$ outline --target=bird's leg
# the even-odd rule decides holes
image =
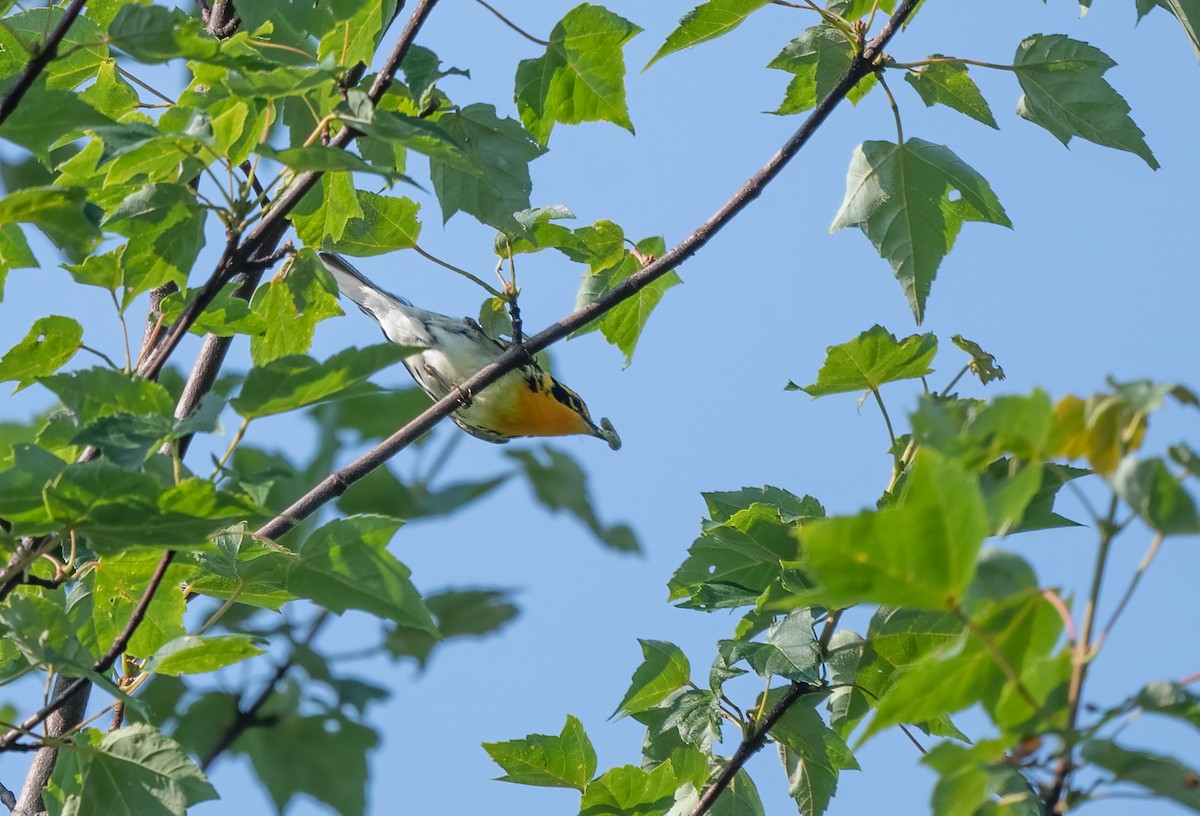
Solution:
[[[427,363],[424,367],[425,372],[438,381],[438,382],[447,392],[451,391],[456,392],[461,408],[469,408],[473,402],[469,392],[465,391],[457,384],[447,382],[446,379],[432,366]]]

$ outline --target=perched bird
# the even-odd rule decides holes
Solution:
[[[461,393],[458,385],[493,361],[507,348],[506,344],[487,335],[479,324],[470,318],[456,319],[415,307],[406,300],[378,288],[338,254],[320,252],[320,259],[334,278],[340,292],[378,323],[387,339],[395,344],[423,349],[402,361],[416,382],[435,401],[457,391],[464,404],[449,416],[465,432],[490,442],[503,443],[515,437],[539,436],[543,437],[582,434],[604,439],[614,451],[620,448],[621,440],[606,418],[597,427],[582,399],[533,361],[506,374],[478,394]]]

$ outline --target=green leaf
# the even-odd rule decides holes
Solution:
[[[756,787],[750,776],[743,770],[739,770],[731,782],[720,795],[709,811],[710,816],[766,816],[766,812]]]
[[[436,635],[437,629],[430,613],[410,579],[411,571],[386,549],[401,521],[379,516],[358,516],[333,521],[316,530],[301,546],[287,572],[286,587],[293,594],[310,599],[339,614],[349,609],[359,609],[389,620]]]
[[[826,97],[850,70],[855,51],[844,33],[828,23],[807,28],[801,36],[793,40],[768,64],[769,68],[786,71],[795,75],[786,90],[784,99],[774,114],[783,115],[798,113],[812,108]],[[877,81],[873,74],[869,74],[851,89],[847,96],[853,105],[867,94]]]
[[[1060,35],[1035,35],[1025,38],[1018,47],[1014,61],[1014,69],[1024,94],[1018,102],[1018,114],[1048,130],[1065,145],[1074,135],[1100,145],[1131,152],[1140,157],[1153,169],[1159,169],[1159,164],[1146,144],[1143,133],[1129,116],[1130,106],[1102,76],[1116,64],[1108,55],[1089,44]]]
[[[262,335],[267,329],[267,322],[262,316],[252,312],[249,303],[235,294],[240,285],[232,283],[221,289],[215,298],[197,317],[190,330],[196,334],[214,334],[221,337],[231,337],[237,334]],[[186,292],[177,292],[163,299],[159,307],[159,314],[167,325],[174,323],[182,313],[192,293]]]
[[[598,328],[609,343],[618,347],[625,355],[625,367],[631,364],[633,354],[651,314],[661,301],[666,291],[682,282],[673,269],[643,288],[635,294],[611,309],[604,315],[576,332],[576,336]],[[619,263],[606,269],[592,270],[584,276],[576,296],[576,308],[582,308],[642,269],[649,259],[664,254],[666,249],[662,237],[651,237],[638,242],[635,246],[636,252],[627,252]]]
[[[121,259],[125,246],[120,246],[107,253],[90,255],[79,264],[65,264],[64,267],[78,284],[100,287],[114,293],[123,284]]]
[[[881,606],[872,617],[866,640],[847,630],[837,631],[831,640],[828,662],[831,670],[831,683],[841,686],[832,690],[829,700],[830,725],[844,740],[891,687],[901,670],[930,654],[949,647],[961,639],[963,625],[950,613],[914,610]]]
[[[675,801],[675,792],[678,782],[673,766],[668,760],[649,771],[630,765],[614,768],[588,783],[580,802],[580,816],[661,816],[673,806]]]
[[[82,136],[85,129],[112,124],[110,119],[82,100],[81,95],[72,92],[46,89],[44,80],[39,80],[24,96],[21,103],[0,127],[0,136],[27,149],[47,165],[51,164],[51,150],[71,142]]]
[[[1081,751],[1083,758],[1109,771],[1120,781],[1139,785],[1147,789],[1157,796],[1172,800],[1200,812],[1200,787],[1196,784],[1200,777],[1195,770],[1181,764],[1176,759],[1151,753],[1126,749],[1108,740],[1091,739],[1084,742]]]
[[[854,152],[847,176],[847,193],[830,231],[852,226],[859,227],[883,257],[890,263],[907,296],[917,322],[922,321],[929,292],[941,261],[949,253],[964,221],[982,221],[1011,227],[1010,221],[987,181],[946,147],[910,137],[904,144],[875,141],[862,143]]]
[[[389,344],[381,344],[360,349],[350,348],[336,354],[323,363],[302,355],[290,355],[252,369],[244,382],[240,395],[231,401],[231,406],[244,417],[253,418],[277,414],[315,403],[364,380],[373,374],[413,354],[417,349]]]
[[[306,353],[310,349],[317,322],[343,314],[338,301],[336,286],[315,253],[306,247],[296,254],[277,277],[256,290],[251,300],[251,310],[267,324],[263,334],[252,336],[250,344],[251,358],[256,366],[262,366],[289,355]]]
[[[88,17],[80,16],[72,23],[59,44],[57,54],[45,67],[46,86],[52,89],[69,90],[94,77],[109,57],[109,50],[104,41],[104,32]],[[4,25],[0,30],[0,77],[9,77],[25,69],[30,47],[40,48],[48,33],[64,19],[64,7],[48,6],[40,8],[32,8],[5,16]]]
[[[125,470],[102,459],[67,466],[57,480],[45,489],[45,504],[55,524],[67,531],[74,530],[86,536],[94,548],[104,554],[121,551],[136,546],[178,549],[199,546],[211,535],[234,523],[263,518],[264,512],[244,499],[218,490],[207,480],[191,477],[163,491],[151,476]]]
[[[3,299],[4,282],[8,271],[12,269],[32,268],[37,266],[37,262],[20,227],[14,223],[7,223],[0,226],[0,303]]]
[[[770,0],[708,0],[682,16],[676,29],[671,32],[643,70],[665,56],[724,35],[736,28],[752,13],[768,4]]]
[[[1189,39],[1197,56],[1200,56],[1200,3],[1195,0],[1160,0],[1160,4],[1167,8],[1176,17]]]
[[[413,46],[408,51],[401,66],[406,83],[413,98],[417,100],[418,108],[422,108],[433,92],[437,81],[448,76],[462,76],[470,79],[470,72],[454,67],[443,69],[437,55],[429,49],[419,46]]]
[[[347,102],[340,115],[344,122],[372,139],[377,139],[415,151],[469,173],[477,172],[467,152],[461,135],[456,135],[436,122],[394,111],[379,110],[371,102],[368,96],[360,91],[350,91],[347,96]]]
[[[356,256],[371,256],[414,247],[420,232],[420,224],[417,217],[420,207],[412,199],[387,197],[363,191],[356,191],[358,202],[362,215],[348,222],[341,237],[331,241],[330,246],[336,251]]]
[[[184,816],[187,807],[219,797],[208,780],[179,744],[149,725],[138,723],[108,733],[101,739],[92,731],[84,741],[68,749],[55,768],[52,784],[65,799],[65,806],[60,811],[79,815],[102,814],[109,816]]]
[[[197,201],[194,194],[184,183],[156,183],[143,186],[124,198],[119,206],[107,215],[103,225],[130,238],[122,256],[124,292],[121,308],[127,308],[137,295],[171,281],[182,287],[205,243],[204,228],[207,211]]]
[[[764,643],[739,640],[718,640],[718,653],[723,656],[725,664],[730,666],[744,658],[761,677],[777,676],[798,682],[816,684],[820,682],[820,650],[813,632],[813,617],[810,609],[800,609],[791,613],[771,626],[767,632]]]
[[[409,521],[414,519],[446,516],[489,494],[508,480],[509,474],[477,481],[462,481],[435,488],[419,482],[406,484],[397,479],[388,468],[379,468],[354,484],[339,500],[338,505],[346,514],[385,513]],[[405,423],[394,419],[397,429]]]
[[[13,534],[26,536],[49,532],[52,528],[52,522],[43,500],[43,492],[48,485],[55,481],[68,464],[46,450],[34,445],[17,443],[12,447],[12,466],[0,473],[0,516],[10,522]]]
[[[994,356],[984,350],[976,343],[958,334],[950,337],[954,345],[970,354],[972,358],[969,367],[979,378],[981,384],[985,385],[994,380],[1005,380],[1005,374],[1002,368],[997,364]]]
[[[172,417],[158,416],[115,415],[101,418],[89,424],[70,440],[71,445],[96,447],[107,459],[125,468],[137,468],[142,466],[149,457],[157,451],[163,442],[175,437],[176,424]]]
[[[271,717],[271,726],[249,729],[234,747],[248,754],[258,777],[267,789],[280,813],[297,794],[307,794],[318,801],[326,803],[343,816],[358,816],[366,812],[367,752],[378,743],[378,736],[372,729],[339,715],[287,716],[292,711],[282,711],[276,714],[267,710],[264,715]],[[320,746],[321,750],[314,751],[313,746]]]
[[[941,776],[932,794],[933,816],[960,816],[964,814],[1010,814],[1014,816],[1034,816],[1043,812],[1041,800],[1011,763],[1004,740],[983,740],[969,747],[946,742],[936,746],[921,760]]]
[[[324,428],[351,431],[362,441],[386,438],[430,406],[430,399],[417,387],[394,390],[383,390],[372,387],[344,398],[323,403],[311,409],[311,414]]]
[[[543,445],[539,452],[528,450],[509,451],[506,455],[519,463],[533,490],[537,500],[548,509],[555,512],[565,510],[583,523],[604,546],[622,552],[639,552],[640,547],[632,529],[623,524],[605,525],[600,521],[593,506],[585,472],[569,455],[548,445]]]
[[[686,559],[669,581],[670,600],[687,599],[681,606],[709,611],[719,608],[753,605],[764,591],[780,579],[785,564],[797,560],[800,551],[793,532],[798,521],[821,517],[825,512],[816,501],[806,498],[812,505],[806,508],[807,516],[799,518],[793,513],[767,503],[752,502],[749,506],[731,514],[719,523],[705,524],[702,535],[693,544]]]
[[[301,240],[306,244],[315,248],[324,246],[327,238],[334,242],[340,241],[345,233],[349,220],[356,218],[362,219],[365,214],[358,202],[352,175],[338,172],[323,175],[319,186],[308,193],[293,210],[291,219]]]
[[[520,228],[512,213],[530,208],[529,196],[532,187],[527,164],[546,152],[519,123],[511,119],[499,119],[492,105],[474,104],[439,118],[439,124],[465,148],[471,170],[464,170],[438,158],[430,157],[431,180],[441,206],[444,222],[461,210],[483,222],[505,232]]]
[[[955,62],[932,62],[904,74],[904,78],[917,92],[928,107],[938,104],[943,104],[993,128],[999,129],[990,108],[975,82],[970,78],[966,64]],[[931,55],[930,60],[946,59],[942,54]]]
[[[414,657],[421,669],[425,668],[435,647],[453,638],[480,637],[500,631],[519,614],[519,609],[511,600],[511,594],[501,590],[448,590],[426,596],[425,601],[437,624],[440,639],[424,631],[407,627],[397,627],[388,633],[383,645],[392,657]]]
[[[79,99],[101,113],[105,117],[111,120],[117,120],[139,107],[140,99],[130,83],[118,74],[115,60],[102,62],[98,67],[95,83],[86,89],[79,95]]]
[[[613,715],[634,713],[656,707],[670,695],[690,682],[690,664],[680,648],[670,642],[639,639],[644,657],[643,661],[634,672],[630,686]]]
[[[703,689],[683,689],[668,699],[663,706],[665,715],[652,736],[659,737],[675,730],[683,743],[693,746],[705,754],[710,754],[713,742],[722,741],[722,717],[719,698],[716,693]]]
[[[811,816],[823,816],[835,792],[841,770],[858,769],[858,764],[849,748],[841,738],[824,723],[814,706],[824,698],[824,694],[807,694],[786,710],[771,730],[771,735],[780,743],[781,753],[789,780],[789,792],[796,801],[801,813]],[[786,687],[780,687],[772,690],[762,704],[769,711]]]
[[[1200,534],[1200,519],[1195,502],[1179,481],[1172,475],[1162,459],[1156,458],[1141,460],[1131,455],[1122,460],[1112,478],[1113,487],[1117,494],[1152,528],[1165,535],[1185,535]]]
[[[331,4],[338,25],[331,29],[321,40],[318,52],[318,59],[336,58],[338,65],[349,68],[358,63],[370,63],[384,31],[397,12],[397,0],[367,0],[359,3]],[[342,17],[344,10],[353,10],[352,14]]]
[[[92,587],[93,597],[93,618],[98,642],[109,645],[120,635],[144,594],[152,576],[162,559],[161,552],[134,551],[106,557],[98,562]],[[135,631],[125,651],[134,657],[145,658],[155,653],[166,643],[184,635],[185,598],[179,588],[184,572],[178,565],[172,565],[148,607],[145,618]]]
[[[88,202],[86,193],[83,189],[71,187],[35,188],[14,191],[0,201],[0,225],[19,222],[35,224],[53,244],[63,250],[72,262],[81,262],[101,240],[99,225],[99,210]]]
[[[115,16],[108,28],[109,41],[138,61],[151,64],[164,62],[180,57],[203,60],[214,58],[219,49],[218,41],[207,36],[200,20],[177,9],[126,3]]]
[[[0,607],[0,629],[3,633],[3,638],[18,650],[28,664],[67,676],[88,678],[110,691],[116,690],[111,681],[95,672],[93,666],[100,648],[92,638],[90,646],[80,640],[87,635],[87,621],[78,621],[78,616],[69,613],[65,592],[59,591],[40,595],[19,590],[14,592],[4,607]],[[86,603],[75,606],[80,611],[85,611]]]
[[[367,162],[358,156],[345,150],[319,145],[291,148],[277,151],[272,149],[267,145],[260,145],[257,149],[259,153],[282,163],[297,172],[312,170],[324,172],[337,172],[342,171],[372,173],[382,175],[392,181],[406,177],[401,173],[389,172],[382,168]]]
[[[937,337],[931,333],[910,336],[901,341],[881,326],[875,325],[849,342],[827,348],[826,358],[818,374],[816,382],[801,388],[789,383],[789,388],[801,390],[815,398],[836,393],[875,391],[884,383],[907,379],[916,379],[932,373],[931,363],[937,351]]]
[[[156,650],[146,670],[162,675],[174,676],[212,672],[254,656],[266,653],[255,644],[253,636],[241,634],[229,634],[206,637],[184,636],[170,641]]]
[[[1166,681],[1156,681],[1147,685],[1138,693],[1133,702],[1145,711],[1175,718],[1200,729],[1200,697],[1177,683]]]
[[[642,29],[601,6],[584,3],[569,11],[552,31],[545,54],[539,58],[521,61],[517,69],[515,97],[522,122],[539,143],[546,145],[555,123],[578,124],[587,121],[609,121],[633,132],[625,97],[623,46]]]
[[[865,512],[853,517],[839,517],[806,525],[800,535],[803,562],[822,586],[818,592],[821,604],[836,608],[867,602],[933,609],[949,609],[961,602],[974,575],[976,559],[984,539],[989,533],[986,509],[975,478],[954,462],[927,448],[917,453],[897,504],[882,510]]]
[[[167,389],[160,384],[107,368],[96,367],[57,375],[44,379],[42,384],[55,395],[71,413],[86,423],[98,418],[123,414],[172,416],[175,403]]]
[[[494,743],[484,743],[483,747],[489,755],[506,773],[498,780],[537,786],[574,788],[583,792],[596,771],[597,757],[580,721],[569,714],[559,736],[532,734],[523,739]]]
[[[876,715],[866,731],[866,737],[897,723],[930,721],[981,702],[988,711],[994,711],[1011,683],[1005,670],[1001,668],[993,651],[1003,656],[1008,668],[1024,679],[1032,672],[1036,672],[1061,635],[1062,621],[1052,605],[1038,591],[1034,590],[997,602],[982,603],[980,612],[972,615],[974,629],[991,641],[986,645],[974,634],[964,634],[959,642],[952,642],[909,666],[897,679],[878,704]],[[930,688],[937,688],[937,694],[929,694]]]
[[[21,342],[9,350],[0,360],[0,381],[17,381],[17,392],[42,378],[52,374],[68,362],[81,347],[83,330],[79,323],[69,317],[51,316],[37,320]]]

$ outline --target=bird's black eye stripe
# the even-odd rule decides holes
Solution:
[[[552,379],[551,390],[551,395],[561,403],[566,405],[582,415],[587,416],[588,412],[581,399],[573,392],[556,381]]]

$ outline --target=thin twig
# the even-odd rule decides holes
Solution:
[[[1131,599],[1145,573],[1153,561],[1161,547],[1164,539],[1164,534],[1160,532],[1154,536],[1129,584],[1107,623],[1097,637],[1090,651],[1090,657],[1094,658],[1096,653],[1100,650]]]
[[[523,346],[511,346],[493,362],[459,384],[461,391],[475,395],[508,372],[528,363],[528,356],[544,349],[624,302],[695,254],[760,194],[806,143],[852,88],[872,70],[875,61],[902,24],[911,14],[919,0],[904,0],[881,31],[856,58],[825,99],[820,102],[796,132],[760,170],[748,179],[739,191],[703,224],[673,248],[596,299],[528,340]],[[347,466],[331,474],[258,531],[258,535],[274,540],[282,535],[431,429],[460,405],[458,393],[451,393],[438,401],[386,440]]]
[[[245,732],[259,723],[257,714],[273,695],[277,687],[294,664],[294,649],[292,654],[278,666],[259,695],[249,707],[243,710],[239,707],[235,720],[215,742],[199,763],[202,770],[206,771],[215,759],[230,747]],[[309,646],[330,617],[328,610],[322,609],[315,617],[308,631],[298,645]]]
[[[1059,814],[1067,782],[1074,768],[1073,755],[1075,744],[1069,737],[1076,726],[1082,695],[1082,690],[1091,656],[1091,640],[1106,566],[1112,542],[1119,528],[1115,519],[1119,508],[1118,498],[1114,493],[1110,500],[1107,516],[1099,522],[1100,536],[1091,586],[1086,603],[1079,638],[1074,648],[1072,671],[1068,687],[1068,709],[1067,722],[1063,733],[1068,741],[1056,766],[1053,781],[1043,803],[1043,809],[1046,814]]]
[[[49,35],[40,50],[33,55],[13,85],[0,98],[0,125],[17,109],[23,97],[49,63],[58,56],[58,48],[69,29],[84,7],[86,0],[73,0],[64,11],[63,16]]]
[[[534,36],[518,26],[489,4],[483,0],[476,0],[477,3],[485,8],[498,18],[502,22],[511,29],[532,42],[546,47],[550,46],[550,42]]]

